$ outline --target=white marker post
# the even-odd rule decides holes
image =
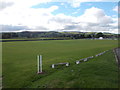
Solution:
[[[79,64],[79,61],[76,61],[76,64]]]
[[[37,56],[38,64],[38,73],[42,73],[42,55],[38,56],[40,55]]]
[[[53,63],[52,66],[53,69],[55,67]]]
[[[69,63],[66,63],[66,66],[69,66]]]

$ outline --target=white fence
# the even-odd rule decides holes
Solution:
[[[38,73],[42,73],[42,56],[40,55],[37,56],[38,64]],[[93,58],[94,58],[94,56],[92,56],[78,60],[74,63],[79,64],[82,62],[85,62]],[[62,65],[69,66],[71,64],[68,62],[64,62],[66,63],[59,63],[50,65],[52,66],[50,67],[55,68],[55,66]],[[96,57],[100,56],[108,51],[108,50],[105,51],[100,53],[95,55],[95,58]]]
[[[68,61],[67,63],[62,63],[52,64],[52,68],[55,68],[55,66],[62,65],[70,66],[69,65]]]

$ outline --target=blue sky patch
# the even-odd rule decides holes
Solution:
[[[33,6],[30,8],[50,8],[52,6],[58,6],[59,8],[53,12],[51,13],[54,15],[62,13],[68,16],[78,16],[82,15],[85,11],[87,9],[94,7],[99,8],[104,10],[106,15],[110,16],[114,16],[117,15],[117,12],[113,11],[113,8],[119,4],[116,2],[87,2],[81,3],[79,7],[76,8],[72,7],[70,3],[64,2],[50,2],[48,3],[44,3]]]

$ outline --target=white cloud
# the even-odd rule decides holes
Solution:
[[[20,8],[29,8],[33,6],[38,4],[43,3],[51,2],[53,0],[28,0],[30,1],[26,0],[4,0],[0,1],[0,2],[2,6],[3,7],[7,7],[5,8],[10,7],[12,7],[17,9]],[[12,3],[14,5],[9,5],[9,3]]]
[[[49,8],[48,11],[52,12],[58,9],[60,7],[56,6],[53,6]]]
[[[0,10],[2,10],[8,7],[13,5],[13,3],[11,2],[0,2]]]
[[[5,4],[3,9],[2,7],[3,10],[1,10],[0,15],[0,25],[4,25],[4,29],[9,30],[7,29],[14,30],[20,30],[21,28],[21,31],[25,29],[31,29],[36,31],[39,30],[43,31],[44,30],[48,31],[53,30],[59,31],[62,30],[71,30],[76,31],[74,30],[81,31],[109,31],[116,32],[117,28],[117,23],[116,18],[113,18],[109,16],[107,16],[103,10],[98,8],[93,7],[86,10],[83,15],[77,17],[69,16],[65,15],[61,13],[56,15],[53,15],[52,12],[53,12],[59,8],[58,6],[52,6],[48,8],[31,8],[31,7],[40,3],[44,3],[52,1],[50,0],[28,0],[7,0],[6,5]],[[80,6],[80,3],[89,0],[72,0],[74,1],[70,2],[69,3],[74,6],[72,7],[76,7]],[[10,1],[12,4],[13,5],[9,5]],[[76,11],[75,13],[77,13]]]
[[[118,6],[116,6],[113,8],[113,12],[114,11],[118,12]]]
[[[79,12],[74,12],[71,14],[77,14]]]
[[[63,3],[61,3],[61,5],[66,5]]]
[[[92,8],[86,9],[85,13],[81,16],[77,18],[78,23],[79,22],[90,23],[105,24],[113,22],[112,21],[111,17],[104,14],[106,13],[101,9],[93,7]]]
[[[120,6],[116,6],[113,8],[113,12],[114,11],[120,14]]]
[[[76,7],[74,8],[81,6],[79,5],[83,2],[119,2],[119,0],[28,0],[30,1],[26,0],[1,0],[0,3],[0,9],[2,9],[13,6],[16,8],[22,8],[20,7],[25,8],[27,8],[25,7],[29,8],[33,6],[41,3],[54,2],[66,2],[71,4],[71,6]],[[64,5],[64,3],[61,3],[61,5]]]
[[[117,29],[117,18],[113,18],[109,16],[107,16],[103,10],[98,8],[92,7],[93,8],[86,9],[86,10],[83,15],[76,18],[75,22],[78,24],[79,24],[79,28],[77,27],[78,30],[93,31],[95,32],[100,31],[105,32],[103,31],[107,31],[114,30],[112,32]]]
[[[71,2],[71,6],[73,6],[75,8],[80,6],[81,2],[79,0],[75,0]]]
[[[52,6],[49,8],[42,8],[38,9],[28,8],[23,8],[25,9],[20,8],[16,10],[11,7],[12,8],[6,8],[4,11],[0,12],[0,21],[1,19],[0,24],[6,24],[10,25],[8,24],[15,25],[21,24],[24,25],[22,24],[27,25],[37,25],[41,24],[39,23],[44,24],[44,22],[46,22],[49,18],[49,16],[52,16],[51,12],[52,12],[57,9],[58,9],[58,6]]]

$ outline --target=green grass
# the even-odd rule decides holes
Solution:
[[[91,87],[95,88],[96,87],[117,87],[117,65],[115,64],[115,60],[112,52],[110,51],[104,55],[88,62],[82,63],[79,65],[75,65],[75,61],[79,59],[94,55],[101,52],[105,50],[109,50],[113,48],[117,47],[117,41],[111,40],[60,40],[56,41],[52,40],[54,41],[34,41],[24,42],[26,41],[18,42],[7,42],[3,43],[3,86],[6,88],[13,88],[36,87],[60,87],[58,88],[64,87],[69,88],[74,87],[87,88]],[[36,59],[38,54],[39,54],[43,55],[43,72],[45,73],[40,75],[36,74],[37,70],[37,59]],[[51,68],[51,64],[55,63],[59,63],[62,62],[70,62],[71,66],[67,68],[64,66],[60,68],[54,69]],[[73,69],[73,72],[71,72],[71,69]]]
[[[9,40],[10,42],[11,40],[13,41],[16,40],[14,41],[19,40],[32,40],[45,39],[71,39],[68,37],[63,37],[65,38],[61,37],[46,37],[34,38],[28,38],[22,37],[24,38],[16,38],[4,39],[0,39],[2,42],[2,40],[7,41]]]
[[[39,87],[41,88],[45,87],[56,88],[99,88],[117,88],[118,86],[118,74],[117,67],[115,61],[114,56],[112,51],[110,51],[105,54],[101,56],[90,60],[91,61],[80,63],[82,64],[77,65],[73,65],[70,67],[68,67],[60,71],[58,71],[52,74],[47,77],[41,79],[37,81],[30,86],[35,88]],[[110,55],[110,57],[106,57],[109,55]]]
[[[12,38],[10,39],[0,39],[1,40],[30,40],[43,39],[53,39],[51,38]]]

